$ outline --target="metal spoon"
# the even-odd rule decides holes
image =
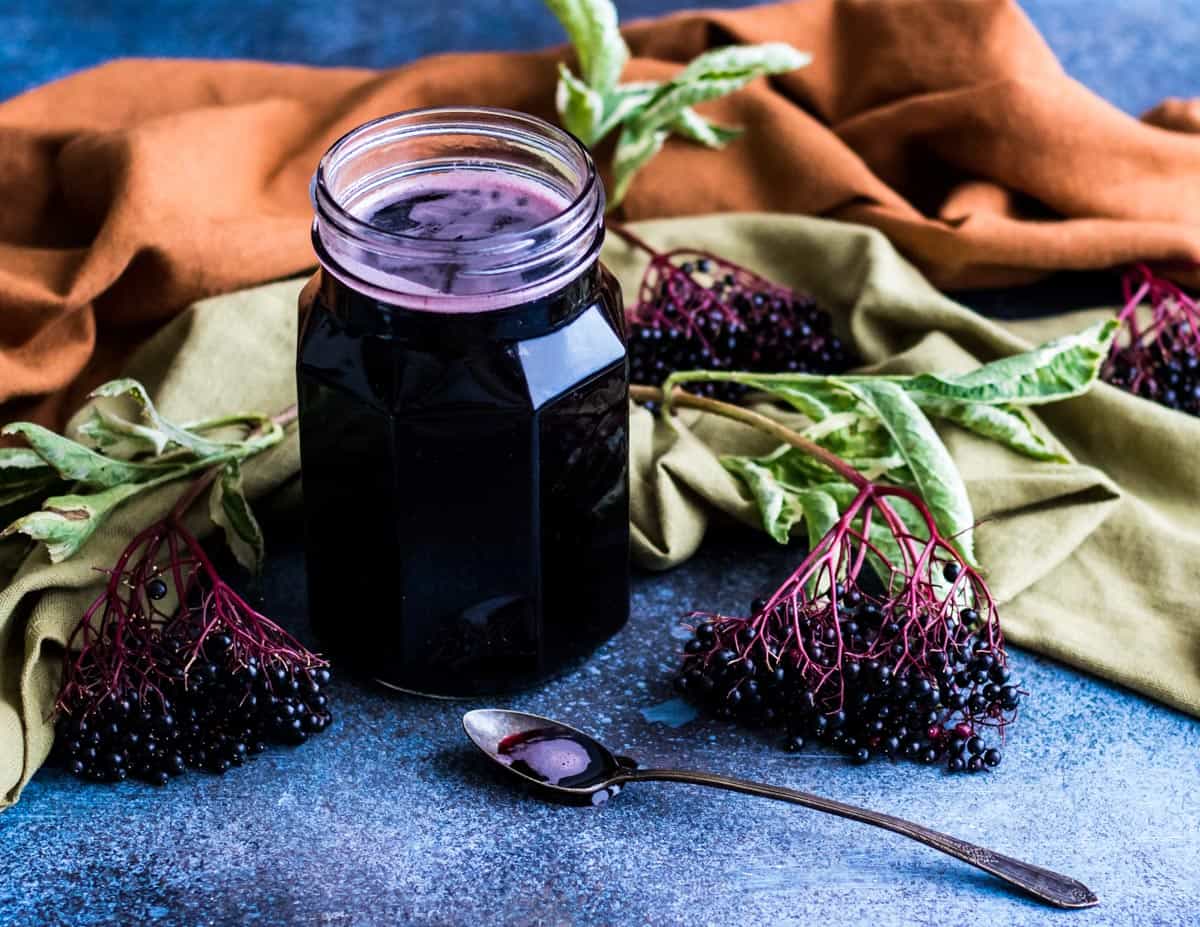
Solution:
[[[1079,881],[894,817],[803,792],[705,772],[667,769],[639,769],[633,760],[616,756],[589,736],[565,724],[526,713],[497,709],[469,711],[462,720],[467,735],[488,757],[528,783],[545,796],[580,804],[599,804],[618,792],[626,782],[669,781],[697,784],[786,801],[878,827],[906,836],[987,872],[1052,905],[1064,908],[1084,908],[1098,904],[1098,897]]]

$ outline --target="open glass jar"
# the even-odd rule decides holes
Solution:
[[[628,382],[623,313],[617,283],[600,264],[604,194],[589,154],[574,138],[544,121],[515,112],[472,108],[421,110],[385,117],[350,131],[325,154],[313,182],[313,242],[322,267],[302,293],[297,369],[310,605],[314,627],[334,653],[391,686],[428,694],[461,696],[511,690],[537,683],[573,664],[622,627],[629,615]]]

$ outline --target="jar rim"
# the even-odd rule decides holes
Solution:
[[[370,242],[381,251],[399,256],[414,249],[431,254],[456,254],[464,257],[496,255],[525,246],[531,235],[545,230],[580,212],[586,205],[599,181],[594,161],[585,145],[572,133],[537,116],[500,107],[478,106],[435,106],[411,109],[383,115],[347,131],[332,144],[319,161],[311,185],[311,199],[319,216],[350,236]],[[353,154],[355,142],[365,142],[382,129],[395,126],[396,134],[421,134],[422,127],[429,135],[489,128],[511,131],[523,128],[552,142],[577,161],[580,173],[574,194],[560,212],[528,228],[513,232],[500,232],[452,241],[438,240],[380,227],[356,215],[341,202],[330,186],[330,174],[337,161]]]
[[[539,298],[565,286],[572,276],[597,259],[603,239],[605,196],[595,164],[586,147],[570,133],[536,116],[495,107],[456,106],[415,109],[382,116],[348,131],[322,156],[310,186],[314,207],[313,242],[320,264],[348,285],[388,303],[449,312],[474,312],[484,298],[495,308]],[[416,177],[460,170],[487,170],[545,187],[556,200],[552,213],[517,227],[464,238],[433,238],[375,225],[368,210],[394,187],[402,187]],[[445,284],[430,283],[444,276]]]

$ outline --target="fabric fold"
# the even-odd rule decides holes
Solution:
[[[1200,473],[1189,463],[1200,440],[1200,421],[1099,384],[1086,396],[1040,408],[1036,423],[1049,427],[1072,462],[1061,464],[1032,461],[952,426],[942,428],[980,521],[975,541],[1011,640],[1200,716],[1200,627],[1188,578],[1200,572]],[[939,293],[873,229],[822,220],[780,215],[737,215],[641,223],[636,231],[658,247],[690,245],[728,256],[781,283],[811,292],[855,340],[873,370],[964,370],[1113,315],[1110,309],[1004,325],[982,318]],[[51,742],[50,715],[64,640],[99,586],[96,568],[110,565],[133,532],[165,512],[181,488],[166,487],[120,508],[77,557],[53,566],[39,550],[0,576],[0,807],[12,802],[45,757]],[[146,383],[164,414],[184,419],[243,410],[278,411],[293,403],[296,299],[303,280],[291,280],[197,303],[152,338],[134,357],[125,371]],[[636,562],[650,569],[667,568],[691,556],[713,525],[738,523],[760,531],[757,509],[719,460],[723,454],[767,454],[775,443],[754,429],[690,410],[670,424],[637,407],[632,410],[631,468],[633,545]],[[295,435],[244,467],[249,495],[258,500],[277,490],[297,505],[298,444]],[[604,254],[626,293],[634,293],[645,259],[613,239]],[[0,564],[11,564],[14,544],[0,544]]]

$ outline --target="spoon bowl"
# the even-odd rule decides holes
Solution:
[[[592,737],[562,722],[522,712],[499,709],[482,709],[469,712],[462,718],[466,734],[483,753],[545,798],[576,804],[600,804],[619,792],[627,782],[668,781],[704,785],[788,802],[875,826],[907,837],[992,874],[1044,902],[1062,908],[1081,908],[1096,905],[1099,899],[1082,882],[905,820],[796,790],[700,771],[668,769],[641,769],[633,760],[615,755]]]
[[[462,719],[467,737],[488,757],[544,796],[577,804],[599,804],[619,791],[625,773],[637,766],[627,758],[615,756],[600,743],[577,729],[557,721],[528,713],[496,709],[481,709],[468,712]]]

